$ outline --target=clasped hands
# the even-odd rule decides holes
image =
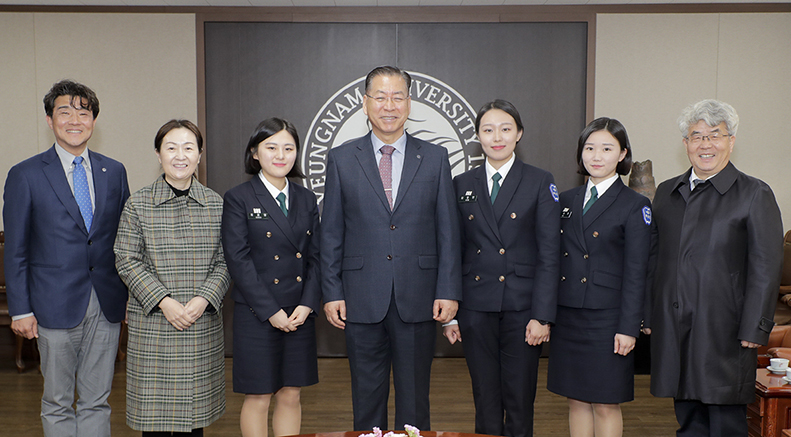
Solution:
[[[294,310],[291,315],[287,315],[285,311],[282,308],[268,319],[270,323],[273,327],[285,332],[289,332],[296,331],[299,326],[303,325],[312,310],[308,306],[298,305]]]
[[[209,303],[204,297],[198,296],[193,297],[185,306],[176,300],[168,296],[160,301],[159,306],[168,322],[178,331],[182,331],[188,328],[193,324],[201,317]]]

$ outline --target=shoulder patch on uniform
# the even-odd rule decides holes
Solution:
[[[650,225],[652,220],[652,212],[651,207],[645,205],[642,209],[642,213],[643,219],[646,224],[646,225]]]
[[[559,195],[558,190],[555,184],[553,183],[552,182],[549,186],[549,189],[552,196],[555,202],[559,202]]]

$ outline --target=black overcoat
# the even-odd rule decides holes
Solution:
[[[746,404],[754,401],[756,358],[756,350],[741,347],[741,340],[765,345],[773,325],[772,318],[777,297],[783,253],[781,216],[773,193],[768,185],[739,171],[730,163],[722,171],[691,192],[689,188],[690,171],[664,182],[658,187],[653,206],[658,235],[649,288],[649,309],[646,326],[652,328],[651,348],[652,362],[651,392],[656,396],[699,401],[710,404]]]

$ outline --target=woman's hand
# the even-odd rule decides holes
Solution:
[[[277,329],[286,332],[290,332],[296,330],[296,328],[291,321],[287,315],[284,310],[281,309],[276,313],[268,319],[271,325]]]
[[[294,327],[295,331],[297,327],[303,325],[305,321],[312,311],[310,307],[302,305],[298,305],[289,317],[289,320]]]
[[[205,311],[209,303],[207,299],[203,297],[199,296],[195,296],[184,306],[193,323],[199,319]]]
[[[537,319],[531,319],[526,327],[525,341],[532,346],[536,346],[548,341],[550,338],[550,324],[542,325]]]
[[[616,334],[614,338],[614,353],[624,356],[628,355],[635,347],[636,339],[635,337],[630,336],[622,334]]]
[[[443,336],[447,338],[450,344],[455,344],[456,341],[462,342],[460,330],[458,324],[452,324],[454,325],[443,326]]]
[[[170,297],[165,297],[158,305],[162,311],[167,320],[173,327],[179,331],[189,328],[193,322],[185,307],[181,303]]]

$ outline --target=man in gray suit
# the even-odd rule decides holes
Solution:
[[[395,429],[402,429],[405,423],[426,430],[430,429],[429,398],[430,369],[433,357],[436,331],[435,320],[445,324],[455,316],[461,296],[460,235],[447,150],[406,134],[404,126],[410,111],[410,75],[399,68],[386,66],[373,69],[366,78],[363,110],[372,126],[371,133],[329,151],[322,219],[321,249],[322,287],[325,314],[333,326],[345,330],[351,373],[355,430],[388,429],[387,406],[391,363],[393,368],[396,402]]]

